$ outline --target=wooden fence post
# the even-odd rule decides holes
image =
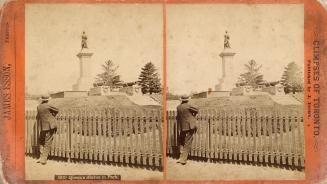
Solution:
[[[66,131],[69,135],[68,141],[69,145],[69,151],[68,158],[68,162],[71,162],[72,152],[71,146],[72,146],[71,142],[73,141],[71,141],[72,137],[72,131],[71,120],[71,116],[69,115],[71,115],[69,112],[68,117],[68,131]]]
[[[161,112],[159,118],[160,116],[159,120],[160,119],[158,127],[159,131],[158,134],[159,140],[158,145],[159,143],[159,154],[160,164],[162,167],[163,163],[163,145],[160,144],[163,143],[163,136],[164,136],[162,132],[163,132],[164,120],[163,113],[160,111]]]

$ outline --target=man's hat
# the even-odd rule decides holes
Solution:
[[[189,101],[189,96],[184,95],[179,99],[183,102],[185,102]]]
[[[47,95],[42,95],[44,96],[41,96],[40,100],[43,101],[47,101],[51,98]]]

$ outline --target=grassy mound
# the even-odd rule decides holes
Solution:
[[[136,104],[129,100],[126,96],[122,95],[116,95],[112,96],[97,96],[79,97],[61,98],[51,99],[50,104],[59,108],[60,109],[68,109],[81,108],[94,109],[109,108],[113,108],[123,110],[132,110],[153,109],[159,109],[162,107],[158,106],[140,106]]]
[[[303,104],[301,105],[281,105],[272,100],[270,96],[266,95],[253,95],[251,96],[233,96],[223,97],[207,98],[191,99],[190,104],[194,105],[200,109],[240,109],[249,108],[266,109],[270,108],[279,109],[287,109],[291,110],[294,109],[298,110],[299,109],[303,109]]]

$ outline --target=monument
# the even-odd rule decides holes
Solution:
[[[87,91],[91,88],[93,83],[91,62],[91,58],[93,54],[94,53],[90,52],[87,44],[87,37],[84,31],[81,37],[81,49],[77,56],[79,60],[79,77],[77,81],[77,83],[72,86],[74,92],[75,91]]]
[[[232,91],[232,89],[236,87],[235,85],[237,81],[238,76],[236,72],[235,71],[235,65],[233,61],[233,58],[236,53],[231,49],[230,42],[229,43],[230,38],[228,33],[226,30],[224,37],[224,48],[222,52],[221,52],[219,56],[222,58],[222,72],[221,70],[222,75],[221,78],[218,79],[218,83],[219,84],[215,85],[215,91]]]

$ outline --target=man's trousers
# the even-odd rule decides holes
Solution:
[[[50,153],[50,149],[53,141],[53,136],[56,130],[52,129],[50,130],[41,131],[40,134],[39,141],[40,139],[40,161],[42,162],[46,162],[49,154]]]
[[[190,129],[192,130],[182,131],[181,130],[180,137],[180,145],[181,147],[180,152],[180,156],[179,161],[182,163],[186,163],[188,155],[191,150],[193,140],[193,136],[196,131],[195,129]]]

